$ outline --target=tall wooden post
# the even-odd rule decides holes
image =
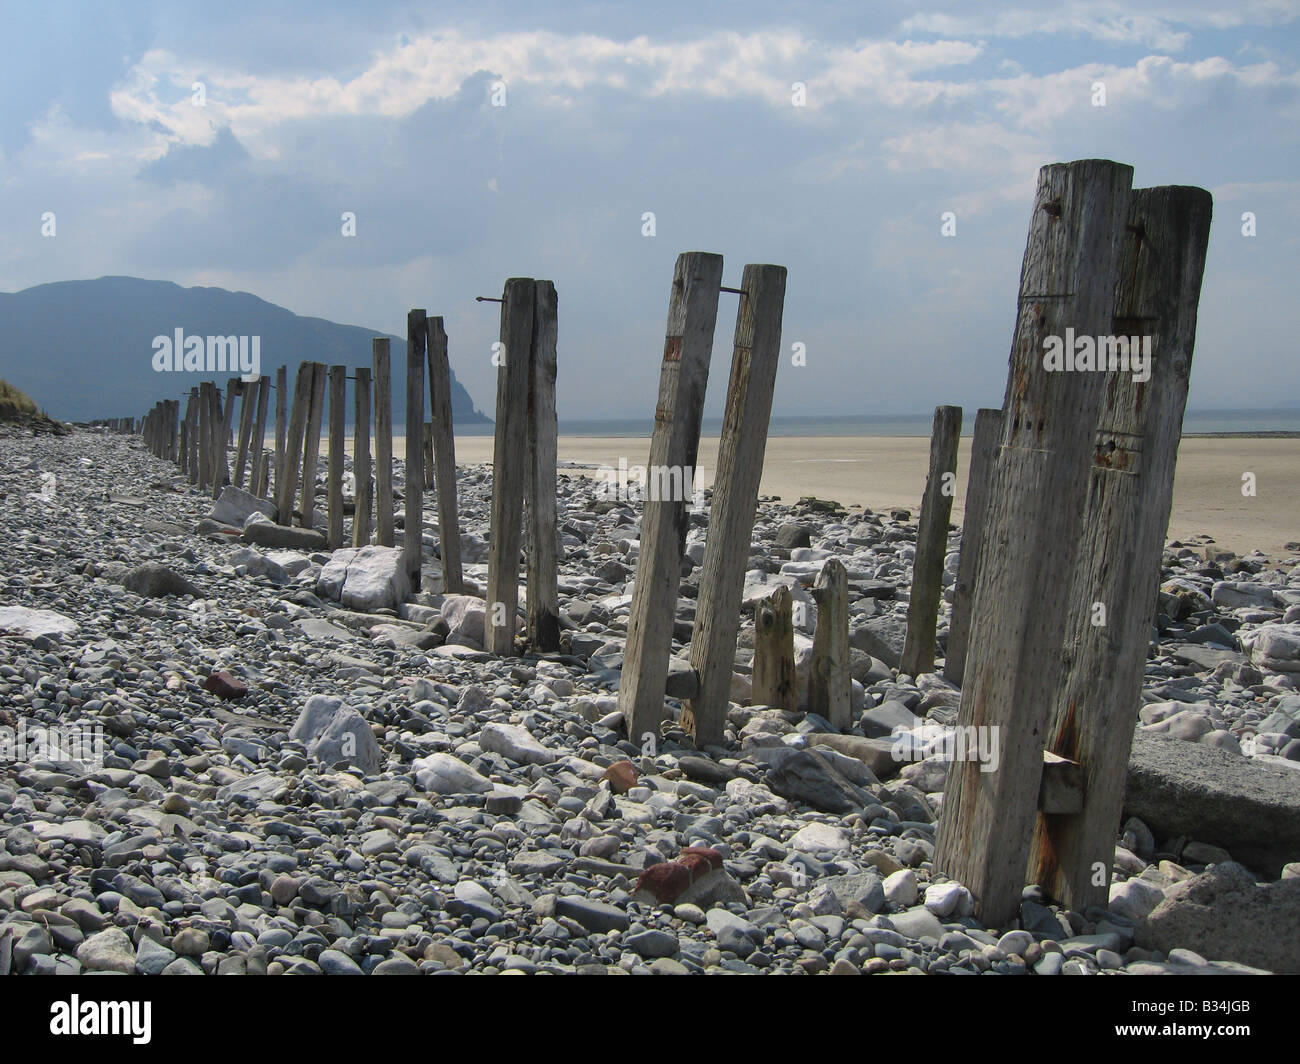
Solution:
[[[342,483],[344,469],[346,388],[347,366],[336,365],[329,368],[329,420],[327,490],[327,542],[333,550],[343,546],[344,524]]]
[[[498,371],[487,598],[486,650],[502,655],[513,654],[518,597],[519,560],[527,442],[527,398],[531,368],[530,352],[533,333],[535,286],[533,278],[511,278],[506,281],[501,312],[500,340],[502,348]]]
[[[846,568],[837,557],[825,561],[812,590],[818,609],[810,673],[808,709],[829,721],[836,728],[846,730],[852,726],[850,653],[849,642],[849,594]]]
[[[219,497],[225,485],[230,483],[229,449],[234,412],[235,399],[240,383],[238,377],[231,376],[227,381],[225,403],[220,429],[219,445],[217,449],[217,474],[213,487],[213,498]]]
[[[970,629],[970,620],[984,530],[992,473],[1002,427],[1002,412],[998,409],[985,408],[978,410],[975,423],[964,508],[958,570],[951,611],[944,674],[947,680],[959,686],[963,683]]]
[[[198,456],[197,473],[192,472],[192,481],[203,491],[209,482],[211,460],[210,453],[212,440],[211,425],[211,399],[210,395],[211,383],[203,382],[200,386],[198,406],[199,412]]]
[[[304,361],[299,364],[296,376],[292,409],[280,462],[277,466],[276,477],[276,498],[279,523],[287,526],[292,524],[295,497],[299,475],[313,376],[312,363]]]
[[[372,353],[374,367],[376,518],[376,540],[379,545],[392,547],[394,543],[394,514],[392,478],[392,449],[393,445],[390,355],[390,341],[386,338],[373,338]]]
[[[302,527],[310,529],[314,527],[314,506],[316,482],[324,407],[324,399],[326,383],[326,367],[323,363],[311,362],[310,367],[311,375],[306,429],[303,444],[303,456],[301,480],[301,503]]]
[[[424,474],[423,483],[424,490],[431,490],[435,487],[434,452],[433,444],[434,428],[432,421],[427,421],[423,423],[422,440],[422,466]]]
[[[1046,728],[1059,677],[1069,583],[1078,541],[1092,445],[1106,377],[1093,371],[1055,373],[1044,364],[1050,338],[1107,335],[1113,311],[1113,277],[1128,211],[1132,168],[1103,159],[1042,167],[1021,277],[1020,302],[1005,402],[1002,444],[988,512],[959,728],[996,729],[999,757],[996,768],[977,759],[953,761],[946,787],[933,867],[970,889],[981,921],[1003,926],[1018,910],[1036,815]]]
[[[530,648],[541,653],[560,650],[559,633],[556,485],[557,449],[557,418],[555,400],[557,368],[558,300],[553,282],[545,280],[535,281],[533,328],[530,353],[530,379],[527,399],[528,455],[526,474],[527,512],[527,631]]]
[[[1077,814],[1040,811],[1030,863],[1030,882],[1041,884],[1049,896],[1078,911],[1107,904],[1109,872],[1124,799],[1129,748],[1137,718],[1171,505],[1176,457],[1188,387],[1212,209],[1210,193],[1190,186],[1134,190],[1115,286],[1113,336],[1129,338],[1129,345],[1151,343],[1145,370],[1129,368],[1106,373],[1107,389],[1097,430],[1065,639],[1066,677],[1056,694],[1048,736],[1048,751],[1083,765],[1083,809]]]
[[[938,406],[933,419],[929,470],[919,518],[905,644],[899,671],[915,676],[933,671],[937,622],[952,505],[955,493],[957,457],[962,417],[961,407]]]
[[[755,652],[753,662],[751,701],[753,705],[765,705],[793,711],[798,710],[797,683],[793,644],[792,597],[788,586],[782,584],[755,607]]]
[[[209,467],[206,487],[210,489],[219,482],[225,456],[225,445],[222,437],[223,421],[220,389],[215,381],[210,385],[209,400],[211,406],[209,424],[210,439],[209,444]]]
[[[408,312],[406,441],[404,565],[412,595],[421,591],[424,468],[424,371],[427,327],[425,309],[413,309]]]
[[[371,377],[369,368],[359,366],[355,372],[354,473],[356,484],[353,529],[353,547],[361,547],[369,544],[372,528],[372,467],[370,441],[371,399]]]
[[[436,501],[438,509],[439,542],[444,588],[447,593],[460,593],[464,590],[457,499],[456,466],[447,334],[441,317],[432,317],[428,319],[427,338],[428,365],[434,452]]]
[[[683,707],[682,722],[699,746],[719,744],[723,738],[733,669],[744,573],[748,560],[776,373],[779,360],[786,269],[780,266],[747,264],[744,269],[735,333],[735,344],[720,443],[716,477],[697,604],[697,616],[691,648],[691,665],[699,676],[698,694]]]
[[[190,463],[189,454],[191,435],[191,417],[195,401],[192,393],[187,400],[184,418],[180,421],[180,439],[177,463],[180,470],[188,476]]]
[[[240,384],[241,395],[239,432],[234,479],[235,487],[244,488],[244,479],[248,461],[254,421],[255,402],[254,398],[257,382],[245,381]]]
[[[255,447],[252,470],[250,476],[250,491],[261,498],[266,498],[269,478],[267,464],[267,453],[265,445],[265,434],[269,400],[270,386],[270,379],[263,374],[257,381],[257,397],[253,433]]]
[[[288,402],[287,366],[277,368],[276,379],[275,433],[275,472],[277,497],[281,494],[279,486],[286,473],[286,413]],[[290,518],[282,513],[279,518],[282,523],[289,524]]]
[[[647,497],[643,504],[640,545],[618,698],[628,735],[638,742],[646,732],[657,734],[665,715],[664,700],[681,570],[681,553],[689,518],[685,499]],[[654,427],[649,454],[649,467],[679,471],[683,493],[691,491],[685,478],[694,480],[700,425],[711,354],[723,266],[722,256],[697,251],[678,255],[671,289]]]

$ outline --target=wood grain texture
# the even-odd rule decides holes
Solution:
[[[300,482],[301,497],[300,506],[302,528],[313,528],[315,517],[314,505],[327,375],[327,366],[313,361],[310,365],[310,385],[308,395],[307,419],[302,450],[303,455]]]
[[[282,456],[283,462],[277,469],[276,497],[279,523],[288,526],[293,524],[294,503],[304,442],[313,376],[311,362],[303,361],[299,365],[296,375],[292,406]]]
[[[464,588],[459,524],[454,431],[447,336],[442,317],[429,317],[427,335],[428,364],[433,438],[436,502],[438,510],[439,540],[444,588],[449,593],[462,593]]]
[[[735,343],[697,604],[697,617],[691,645],[691,664],[699,676],[699,692],[683,706],[682,724],[700,747],[722,742],[733,669],[744,573],[747,567],[775,379],[779,358],[786,271],[782,266],[749,264],[744,267],[735,333]]]
[[[755,650],[751,683],[751,704],[781,708],[792,712],[798,710],[797,687],[793,641],[792,598],[789,587],[783,584],[755,606]]]
[[[345,414],[347,366],[337,365],[329,367],[328,457],[327,476],[327,542],[332,550],[343,546],[344,525],[343,502],[343,477],[345,461]]]
[[[1099,373],[1049,372],[1043,363],[1045,337],[1109,333],[1113,304],[1113,278],[1129,202],[1132,168],[1101,159],[1045,166],[1040,173],[1022,271],[1016,328],[1011,353],[1001,446],[988,511],[958,726],[997,729],[1000,761],[995,771],[984,772],[979,760],[955,761],[949,774],[936,842],[935,869],[964,884],[974,896],[978,918],[1000,927],[1018,912],[1037,805],[1049,711],[1060,677],[1064,625],[1095,428],[1106,381]]]
[[[554,284],[548,280],[535,281],[533,329],[530,356],[530,380],[527,400],[528,450],[526,473],[526,573],[527,595],[526,623],[529,647],[533,652],[556,652],[560,647],[558,592],[558,544],[556,482],[558,430],[555,400],[557,371],[558,301]]]
[[[1208,191],[1187,186],[1134,190],[1115,286],[1112,335],[1151,336],[1150,380],[1136,381],[1132,372],[1110,371],[1097,429],[1064,645],[1066,675],[1054,701],[1048,734],[1048,751],[1083,765],[1083,807],[1079,815],[1039,815],[1028,879],[1043,886],[1048,895],[1078,910],[1108,903],[1108,885],[1094,883],[1093,868],[1100,863],[1108,878],[1122,811],[1130,747],[1140,705],[1147,648],[1154,619],[1183,413],[1186,402],[1213,202]]]
[[[286,466],[286,444],[288,399],[287,366],[280,366],[276,373],[275,432],[275,463],[276,497],[280,495],[279,487],[280,481],[284,479]],[[288,523],[287,519],[281,515],[280,519],[282,523]]]
[[[390,341],[386,338],[376,338],[371,341],[374,375],[376,539],[377,545],[394,547],[393,453]]]
[[[355,372],[354,469],[356,485],[352,545],[358,547],[369,545],[373,526],[372,520],[373,502],[373,473],[371,453],[371,370],[366,367],[358,367]]]
[[[629,735],[639,737],[648,732],[657,734],[666,713],[664,701],[681,573],[681,558],[689,517],[686,499],[648,498],[643,502],[640,543],[618,697]],[[694,469],[717,314],[723,263],[721,255],[689,251],[678,256],[671,288],[655,418],[649,453],[649,468]]]
[[[836,557],[825,561],[811,591],[818,608],[809,681],[808,710],[826,719],[836,728],[844,731],[852,727],[850,654],[849,639],[849,594],[847,572],[842,562]]]
[[[424,373],[427,332],[427,316],[424,309],[413,309],[408,312],[407,331],[407,376],[405,499],[403,562],[411,593],[419,593],[421,588],[424,470]]]

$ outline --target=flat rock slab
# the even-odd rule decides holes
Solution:
[[[1248,659],[1246,655],[1235,651],[1216,648],[1202,644],[1175,644],[1161,647],[1161,650],[1180,663],[1191,665],[1199,669],[1210,671],[1225,662],[1236,664],[1245,663]]]
[[[1257,872],[1276,878],[1285,864],[1300,858],[1300,788],[1294,772],[1268,767],[1224,750],[1160,735],[1137,734],[1132,744],[1124,807],[1126,816],[1137,816],[1158,836],[1186,836],[1222,847],[1236,859]]]
[[[323,550],[326,546],[326,537],[323,533],[315,529],[295,528],[261,521],[251,523],[243,529],[242,538],[244,542],[268,547],[308,551]]]
[[[78,630],[79,626],[76,621],[53,611],[18,606],[0,607],[0,632],[14,633],[30,640],[43,635],[59,637],[74,633]]]

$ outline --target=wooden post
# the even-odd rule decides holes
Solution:
[[[765,705],[793,711],[797,710],[797,684],[793,644],[792,597],[788,586],[782,584],[755,607],[755,652],[753,662],[751,701],[753,705]]]
[[[433,489],[435,482],[435,475],[433,453],[433,440],[434,428],[431,420],[423,423],[422,450],[422,461],[424,474],[423,487],[425,491]]]
[[[985,408],[978,410],[975,423],[963,518],[959,563],[951,611],[944,675],[947,680],[959,686],[963,683],[970,629],[970,620],[993,469],[1002,428],[1002,412],[998,409]]]
[[[192,394],[187,400],[184,418],[180,421],[180,432],[179,451],[177,463],[180,470],[188,476],[189,466],[189,448],[191,437],[191,417],[195,400]]]
[[[561,648],[558,603],[557,520],[556,501],[557,431],[555,388],[557,369],[558,303],[554,283],[546,280],[535,281],[533,328],[530,352],[530,378],[527,398],[528,458],[526,471],[527,611],[527,630],[530,647],[534,652],[554,652]]]
[[[915,676],[933,671],[936,631],[949,526],[956,482],[957,457],[962,417],[961,407],[939,405],[934,412],[929,470],[919,518],[904,650],[899,671]]]
[[[198,407],[199,412],[198,455],[197,470],[192,470],[191,479],[203,491],[209,482],[211,463],[211,389],[212,385],[206,381],[200,384]]]
[[[424,372],[427,324],[425,309],[413,309],[408,312],[408,324],[406,416],[405,524],[403,560],[411,595],[420,593],[422,585],[422,547],[424,471]]]
[[[286,412],[288,401],[287,366],[282,366],[277,369],[276,380],[275,435],[275,473],[277,498],[281,494],[279,486],[286,476]],[[291,518],[282,512],[279,519],[283,524],[291,524]]]
[[[394,518],[392,476],[392,409],[390,363],[390,341],[386,338],[375,338],[372,342],[372,353],[374,370],[376,515],[376,538],[378,545],[394,546]]]
[[[303,448],[301,483],[301,526],[310,529],[314,527],[314,503],[322,424],[324,413],[324,401],[326,382],[326,365],[314,361],[310,365],[311,371],[308,412]]]
[[[296,376],[292,409],[281,457],[276,472],[276,493],[277,517],[280,524],[287,526],[291,525],[308,413],[313,374],[312,363],[304,361],[299,364]]]
[[[745,265],[735,331],[735,345],[724,416],[712,505],[697,603],[697,616],[691,648],[691,664],[700,678],[696,697],[683,706],[682,722],[699,747],[719,744],[723,738],[733,670],[744,572],[747,566],[780,346],[786,269],[778,265]]]
[[[849,594],[846,568],[837,557],[825,561],[812,590],[818,609],[811,664],[808,711],[818,714],[842,731],[852,727],[850,654],[849,643]]]
[[[253,398],[257,382],[243,381],[240,386],[240,420],[234,479],[235,486],[242,489],[245,485],[245,477],[253,428],[255,403]]]
[[[1136,725],[1171,504],[1176,457],[1188,387],[1212,209],[1211,194],[1197,187],[1163,187],[1134,191],[1115,284],[1113,336],[1129,337],[1130,358],[1138,354],[1131,345],[1151,343],[1145,370],[1122,369],[1105,374],[1108,384],[1097,431],[1065,640],[1065,657],[1069,670],[1057,692],[1047,733],[1049,753],[1082,764],[1084,804],[1079,814],[1040,812],[1030,863],[1030,882],[1041,884],[1049,896],[1076,910],[1106,905],[1114,845],[1121,818],[1130,743]]]
[[[372,527],[372,468],[370,442],[371,382],[370,368],[358,367],[355,373],[354,474],[356,483],[352,546],[360,547],[369,545]]]
[[[210,406],[209,431],[209,460],[210,464],[207,474],[206,488],[211,489],[219,479],[222,460],[224,456],[224,446],[221,436],[223,422],[220,389],[215,381],[210,384],[209,399]]]
[[[640,544],[618,697],[628,736],[638,743],[647,732],[657,735],[665,715],[664,700],[680,579],[682,547],[688,524],[687,500],[649,496],[643,503]],[[692,252],[678,255],[671,289],[654,427],[649,453],[649,467],[679,472],[684,495],[690,492],[687,477],[693,482],[703,404],[712,348],[723,265],[722,255]]]
[[[336,365],[329,368],[329,421],[327,491],[327,542],[332,550],[343,546],[344,525],[342,484],[344,468],[346,381],[347,366]]]
[[[428,366],[433,433],[436,499],[438,508],[439,546],[441,557],[444,590],[449,593],[461,593],[464,589],[457,501],[456,466],[447,337],[442,317],[428,318],[427,340]]]
[[[1004,428],[981,555],[965,690],[957,719],[960,728],[993,729],[1000,747],[997,767],[976,760],[954,761],[948,777],[933,867],[971,890],[980,921],[1003,927],[1018,911],[1035,818],[1048,716],[1059,680],[1064,624],[1092,445],[1106,377],[1093,371],[1055,372],[1045,365],[1048,339],[1107,335],[1112,324],[1114,271],[1128,208],[1132,168],[1101,159],[1042,167],[1022,270],[1019,307],[1004,408]]]
[[[250,491],[261,498],[266,498],[269,480],[265,437],[266,423],[269,403],[270,379],[263,374],[257,381],[257,398],[253,432],[255,447],[253,466],[250,476]]]
[[[488,576],[486,650],[499,655],[513,654],[517,607],[522,508],[525,480],[527,437],[527,395],[530,377],[535,291],[533,278],[513,278],[506,280],[501,313],[500,338],[502,349],[498,371]]]
[[[213,498],[219,497],[225,485],[230,483],[229,449],[236,391],[240,385],[239,378],[231,376],[227,381],[225,403],[220,425],[217,452],[217,472],[213,487]]]

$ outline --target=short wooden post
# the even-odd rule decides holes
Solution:
[[[315,505],[315,493],[320,447],[327,373],[325,364],[312,362],[307,420],[303,448],[301,483],[301,522],[303,528],[314,529]]]
[[[392,432],[392,409],[390,355],[390,341],[386,338],[373,338],[372,353],[374,373],[376,515],[376,540],[379,545],[392,547],[394,543],[393,469],[392,456],[393,439]]]
[[[1070,668],[1057,692],[1047,733],[1049,753],[1080,763],[1083,774],[1083,805],[1078,815],[1040,811],[1030,863],[1030,882],[1041,884],[1049,896],[1078,911],[1107,904],[1109,876],[1124,798],[1129,748],[1137,718],[1171,505],[1176,457],[1188,387],[1212,209],[1210,193],[1190,186],[1134,190],[1115,285],[1113,336],[1129,338],[1130,366],[1107,373],[1107,388],[1098,426],[1065,639],[1065,658]],[[1132,359],[1149,342],[1145,370],[1134,370]]]
[[[824,564],[811,591],[818,607],[809,682],[809,711],[820,715],[838,729],[846,730],[852,726],[850,653],[849,644],[849,594],[846,568],[838,558],[830,558]]]
[[[950,519],[956,483],[957,456],[962,418],[962,408],[954,406],[938,406],[933,417],[929,470],[919,518],[904,650],[899,671],[915,676],[933,671],[937,622]]]
[[[257,395],[253,434],[255,447],[252,471],[250,475],[250,491],[261,498],[266,498],[269,480],[265,435],[270,391],[270,379],[263,375],[257,380]]]
[[[755,606],[755,646],[751,691],[751,704],[769,706],[794,711],[798,709],[796,668],[794,658],[792,608],[792,597],[789,587],[783,584]]]
[[[245,485],[245,473],[248,461],[254,421],[256,382],[242,381],[240,387],[240,419],[234,478],[235,486],[242,489]]]
[[[628,734],[639,743],[646,732],[657,734],[665,715],[664,700],[681,572],[681,546],[688,525],[687,500],[665,497],[661,491],[643,501],[640,544],[618,698]],[[649,467],[678,472],[684,494],[689,492],[688,475],[692,482],[715,326],[723,266],[722,255],[691,251],[677,256],[671,288],[653,433],[649,453]]]
[[[527,394],[530,380],[535,290],[533,278],[513,278],[506,280],[501,313],[500,338],[502,347],[498,371],[487,598],[486,649],[497,655],[513,654],[517,608],[522,509],[525,480],[527,437]]]
[[[343,485],[345,438],[345,410],[347,366],[336,365],[329,368],[329,420],[327,486],[327,542],[333,550],[343,546],[344,525],[343,502]]]
[[[287,366],[277,368],[276,381],[275,431],[275,462],[276,496],[280,495],[279,486],[286,474],[286,413],[288,402]],[[281,514],[280,521],[285,524],[291,523],[289,516]]]
[[[434,453],[436,499],[438,510],[439,540],[444,588],[447,593],[460,593],[464,590],[457,499],[456,465],[447,336],[442,317],[428,318],[427,347]]]
[[[371,399],[371,375],[369,367],[357,367],[355,374],[354,474],[356,484],[352,542],[354,547],[369,545],[372,528],[372,467],[370,441]]]
[[[971,614],[993,469],[1002,428],[1002,412],[998,409],[985,408],[978,410],[975,423],[963,518],[958,570],[950,616],[949,632],[943,677],[958,686],[962,686],[967,656]]]
[[[167,448],[165,457],[175,463],[179,450],[178,438],[179,406],[179,400],[167,400]]]
[[[697,616],[691,648],[691,665],[699,677],[699,692],[683,707],[682,722],[698,746],[717,745],[723,740],[733,669],[744,573],[747,565],[776,373],[779,360],[786,269],[780,266],[747,264],[744,269],[735,333],[735,346],[727,394],[713,498],[697,602]]]
[[[990,926],[1004,926],[1018,911],[1037,808],[1046,728],[1059,677],[1070,582],[1078,541],[1091,452],[1106,376],[1095,372],[1055,372],[1045,365],[1047,339],[1108,334],[1111,326],[1117,253],[1127,217],[1132,168],[1103,159],[1042,167],[1021,275],[1019,309],[1004,408],[1004,426],[980,565],[965,690],[959,709],[959,728],[995,728],[1000,758],[995,768],[976,759],[954,761],[948,776],[933,867],[971,890],[979,919]]]
[[[405,523],[403,561],[411,594],[419,594],[422,586],[422,553],[424,466],[424,376],[427,324],[425,309],[413,309],[408,312],[408,324],[406,416]]]
[[[526,534],[527,631],[530,648],[536,652],[555,652],[561,647],[558,602],[557,515],[556,505],[557,427],[555,392],[557,369],[558,303],[554,284],[549,280],[535,281],[533,328],[530,353],[530,377],[527,400],[528,436]]]
[[[292,408],[280,461],[276,471],[276,499],[279,524],[292,525],[294,502],[299,474],[313,378],[312,363],[304,361],[299,364],[296,376]]]

